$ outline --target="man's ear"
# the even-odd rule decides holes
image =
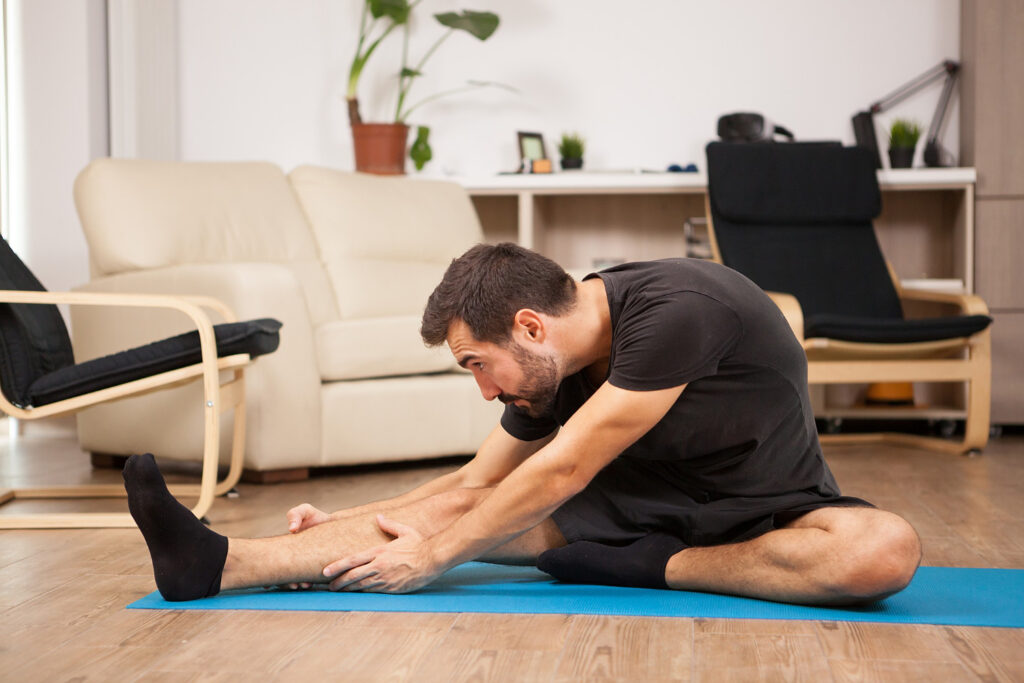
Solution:
[[[520,335],[524,342],[543,342],[545,337],[546,331],[543,319],[537,312],[531,309],[520,309],[516,314],[514,318],[513,336]]]

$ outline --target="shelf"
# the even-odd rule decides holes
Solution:
[[[924,168],[902,169],[882,169],[877,172],[879,184],[884,189],[889,188],[920,187],[930,189],[939,189],[944,186],[957,187],[975,183],[977,179],[976,168]]]
[[[848,407],[829,407],[815,413],[815,419],[830,419],[834,418],[851,419],[906,420],[920,419],[935,420],[951,420],[964,419],[966,414],[964,410],[950,407],[884,406],[852,406]]]
[[[702,193],[706,191],[707,178],[704,172],[695,173],[596,171],[571,171],[546,174],[512,174],[476,177],[452,177],[447,180],[459,183],[472,195],[513,195],[521,193],[544,194],[583,194],[598,193],[619,194],[642,193]],[[932,189],[961,188],[976,182],[977,174],[975,168],[917,168],[913,169],[884,169],[877,171],[881,189]]]
[[[539,194],[560,194],[606,192],[615,194],[632,193],[684,192],[703,193],[706,189],[706,176],[702,173],[634,172],[610,172],[574,171],[548,174],[513,174],[485,177],[450,179],[460,184],[472,195],[484,195],[517,194],[523,192]]]

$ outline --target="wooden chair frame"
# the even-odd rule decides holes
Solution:
[[[173,485],[168,487],[174,495],[199,496],[192,512],[200,519],[210,509],[216,496],[223,495],[237,484],[242,472],[245,442],[245,397],[244,368],[253,361],[247,353],[218,358],[213,326],[204,308],[218,312],[227,323],[238,319],[221,301],[207,297],[103,293],[0,290],[0,302],[26,304],[55,304],[165,308],[181,311],[191,319],[199,334],[202,359],[200,363],[37,407],[18,408],[0,394],[0,411],[18,419],[29,420],[72,414],[88,407],[202,380],[204,389],[204,445],[201,481],[200,485]],[[135,523],[129,513],[72,513],[68,512],[0,516],[0,529],[134,527]],[[69,498],[126,497],[123,485],[81,485],[72,486],[0,490],[0,505],[19,498]],[[229,471],[223,480],[217,481],[219,460],[220,414],[234,409],[233,435]],[[222,385],[219,378],[222,371],[231,371],[231,378]]]
[[[965,382],[967,392],[964,439],[957,440],[889,432],[861,434],[820,435],[822,443],[889,443],[958,454],[981,451],[987,444],[990,426],[991,374],[991,330],[986,329],[969,337],[938,341],[892,344],[849,342],[825,338],[804,339],[804,322],[801,306],[795,297],[788,293],[767,292],[779,307],[808,356],[808,384],[815,385],[885,382]],[[890,265],[889,272],[901,302],[913,301],[939,303],[957,306],[961,315],[987,315],[989,311],[984,301],[976,295],[947,293],[904,288]],[[723,263],[714,229],[710,201],[706,196],[705,206],[710,244],[714,262]]]

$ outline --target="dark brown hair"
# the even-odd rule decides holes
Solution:
[[[510,339],[514,316],[520,309],[527,308],[550,315],[561,315],[571,310],[576,300],[576,285],[572,278],[555,262],[537,253],[509,242],[495,245],[478,244],[450,264],[441,282],[429,297],[422,319],[421,335],[426,345],[435,346],[445,343],[450,325],[457,319],[465,321],[476,340],[504,344]]]

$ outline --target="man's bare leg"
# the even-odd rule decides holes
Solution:
[[[347,555],[389,541],[390,537],[379,529],[375,512],[324,523],[299,533],[263,539],[228,539],[208,529],[170,495],[152,455],[130,457],[126,464],[124,474],[130,509],[144,536],[150,551],[158,587],[167,600],[191,600],[215,594],[220,590],[291,583],[327,583],[322,571],[325,566]],[[490,493],[490,489],[458,489],[424,499],[388,512],[388,517],[414,528],[425,536],[433,536],[474,507]],[[541,551],[565,543],[553,522],[546,521],[492,552],[490,560],[518,564],[532,563]]]
[[[348,555],[389,541],[391,537],[380,530],[374,512],[323,523],[295,534],[259,539],[229,539],[228,553],[221,582],[221,590],[258,586],[298,583],[326,583],[331,581],[322,574],[325,566]],[[430,537],[441,531],[477,505],[490,493],[492,489],[459,489],[432,496],[383,513],[386,517],[414,528],[425,537]],[[533,564],[540,553],[565,542],[557,528],[550,519],[541,524],[480,559],[504,564]]]
[[[880,599],[902,590],[911,580],[921,559],[920,539],[909,523],[894,514],[872,508],[826,507],[807,513],[786,526],[745,542],[720,546],[687,548],[671,557],[664,573],[670,588],[732,594],[786,602],[809,604],[856,604]]]

